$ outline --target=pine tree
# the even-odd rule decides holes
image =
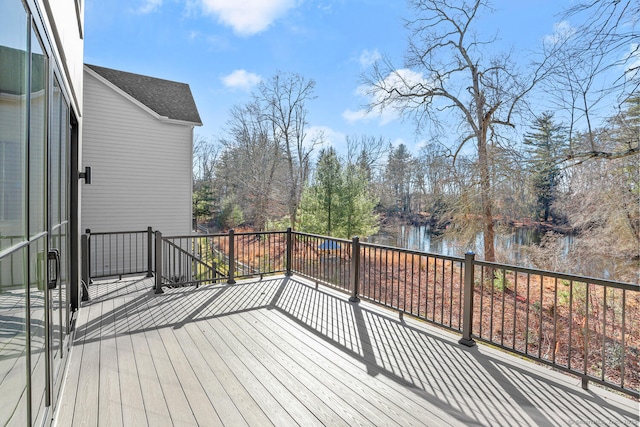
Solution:
[[[367,177],[367,170],[355,164],[347,164],[342,171],[342,177],[343,187],[338,196],[339,204],[339,227],[336,233],[343,237],[348,238],[358,235],[368,236],[374,234],[377,230],[377,217],[374,213],[374,209],[378,202],[376,198],[372,196],[369,190],[369,181]]]
[[[400,144],[397,148],[391,149],[386,169],[386,181],[388,189],[391,191],[395,208],[403,212],[411,212],[411,206],[412,178],[414,174],[415,160],[404,144]]]
[[[342,186],[341,166],[336,152],[334,148],[330,148],[321,150],[317,166],[315,184],[313,187],[315,195],[318,201],[319,215],[324,214],[326,226],[324,230],[317,230],[317,232],[322,232],[331,235],[335,219],[332,216],[333,213],[334,217],[338,201],[338,196]]]
[[[329,148],[321,151],[318,161],[313,184],[305,189],[302,196],[299,214],[301,231],[347,238],[357,235],[369,236],[377,231],[377,217],[373,210],[379,201],[372,196],[366,170],[357,164],[347,163],[343,166],[334,148]]]
[[[533,190],[536,198],[536,218],[547,222],[552,215],[552,206],[555,199],[560,176],[560,170],[558,163],[562,152],[566,144],[566,135],[563,126],[554,122],[553,113],[546,112],[535,120],[532,126],[532,131],[525,134],[524,144],[531,147],[529,162]]]

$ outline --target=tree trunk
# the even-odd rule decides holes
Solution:
[[[484,260],[490,262],[495,262],[495,253],[494,240],[495,234],[493,222],[491,189],[490,174],[487,149],[486,135],[478,135],[478,157],[480,173],[480,180],[481,202],[483,223],[484,239]]]

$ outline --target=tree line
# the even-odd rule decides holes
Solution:
[[[345,147],[329,147],[322,133],[308,134],[307,103],[315,97],[315,81],[294,73],[280,72],[259,84],[249,103],[231,109],[223,137],[214,141],[198,137],[194,144],[194,215],[226,227],[248,224],[259,230],[289,226],[299,230],[344,237],[372,235],[377,229],[379,214],[428,215],[431,221],[463,234],[481,230],[484,234],[484,259],[495,262],[494,233],[501,220],[531,222],[573,230],[576,235],[574,243],[584,275],[594,259],[615,259],[607,270],[612,276],[637,281],[637,267],[640,257],[640,170],[638,145],[640,141],[640,102],[637,33],[634,19],[640,8],[635,2],[611,0],[574,5],[565,16],[583,16],[583,26],[556,34],[552,40],[546,40],[526,71],[520,71],[509,54],[496,52],[491,40],[479,40],[475,28],[489,5],[484,1],[409,0],[413,18],[404,22],[410,34],[405,63],[399,68],[386,56],[363,77],[370,92],[370,111],[392,108],[416,122],[416,134],[426,142],[413,154],[405,145],[394,146],[382,138],[369,135],[350,136]],[[542,267],[574,270],[576,266],[552,265],[559,242],[551,233],[532,255]],[[452,140],[444,137],[454,123],[459,134]],[[601,121],[603,109],[610,113]]]

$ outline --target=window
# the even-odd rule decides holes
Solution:
[[[20,1],[3,2],[0,8],[0,251],[9,248],[26,239],[26,164],[27,142],[26,125],[27,109],[28,43],[28,15]]]
[[[29,16],[20,0],[5,0],[0,3],[0,252],[5,251],[0,260],[0,313],[3,327],[0,337],[0,381],[2,392],[2,409],[0,413],[0,425],[28,425],[30,421],[28,416],[27,359],[26,345],[28,337],[26,320],[28,248],[16,246],[26,240],[27,217],[26,198],[27,109],[28,43]]]
[[[47,212],[46,208],[47,194],[47,183],[46,179],[47,165],[46,151],[47,125],[47,103],[48,61],[38,35],[32,30],[31,35],[30,103],[29,108],[29,236],[32,237],[44,231],[47,225]]]

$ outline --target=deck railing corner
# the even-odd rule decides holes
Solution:
[[[155,284],[154,289],[156,294],[160,294],[163,293],[162,289],[163,267],[163,243],[162,232],[156,230],[155,237]]]
[[[475,346],[475,342],[472,337],[473,315],[474,282],[474,266],[475,254],[470,251],[465,254],[464,268],[463,301],[462,328],[462,337],[459,341],[459,343],[469,347]]]
[[[359,295],[360,271],[360,244],[358,235],[352,238],[352,253],[351,260],[352,264],[351,269],[351,281],[352,293],[349,301],[356,303],[360,301]]]

